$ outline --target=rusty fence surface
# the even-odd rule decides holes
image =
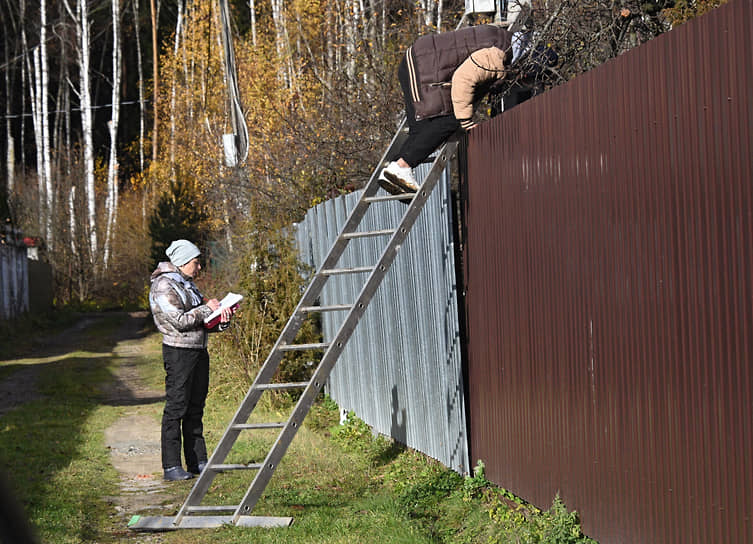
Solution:
[[[556,493],[580,515],[585,532],[602,543],[753,543],[753,37],[753,1],[733,0],[726,5],[620,57],[587,74],[508,111],[473,131],[469,138],[464,261],[468,326],[470,461],[484,460],[489,479],[541,507],[549,506]]]

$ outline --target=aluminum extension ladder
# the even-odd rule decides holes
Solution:
[[[358,322],[388,270],[449,161],[455,156],[458,146],[457,140],[443,145],[436,154],[431,167],[418,192],[414,194],[379,196],[378,177],[387,159],[407,139],[407,128],[404,120],[364,189],[360,199],[350,214],[319,269],[313,276],[298,305],[283,330],[233,418],[176,516],[172,517],[148,516],[134,516],[128,526],[134,530],[159,531],[187,528],[211,528],[225,525],[267,527],[289,526],[294,520],[290,517],[267,517],[250,515],[323,386]],[[257,471],[240,504],[225,506],[202,506],[202,501],[217,473],[237,470]],[[223,464],[241,433],[257,429],[280,429],[279,435],[261,464]],[[250,416],[264,391],[303,389],[300,398],[285,423],[247,423]],[[310,313],[340,311],[348,313],[332,342],[318,344],[292,344],[304,320]],[[323,355],[309,381],[300,383],[272,383],[273,379],[285,353],[292,351],[323,351]],[[367,274],[367,278],[356,301],[351,304],[318,306],[316,302],[328,278],[337,274]],[[389,235],[389,240],[375,266],[352,268],[337,268],[338,261],[350,240]],[[364,232],[356,230],[370,205],[401,199],[408,204],[397,228]]]

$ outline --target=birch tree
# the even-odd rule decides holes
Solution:
[[[139,132],[138,136],[139,162],[139,171],[143,173],[145,165],[144,145],[146,116],[144,86],[143,59],[142,54],[140,32],[141,34],[139,8],[139,0],[133,0],[132,5],[134,21],[137,56],[138,90],[139,114]]]
[[[118,170],[117,139],[120,111],[120,100],[122,62],[120,38],[120,7],[119,0],[111,0],[113,32],[112,70],[111,118],[108,124],[110,139],[110,148],[107,179],[107,196],[105,208],[106,212],[106,233],[103,264],[107,269],[110,255],[113,229],[117,222],[118,198]]]
[[[174,73],[171,81],[170,108],[170,130],[170,163],[172,175],[172,180],[176,181],[175,162],[176,138],[176,104],[177,82],[177,74]],[[176,61],[180,50],[181,37],[183,25],[183,0],[178,0],[178,13],[175,30],[174,53]],[[177,71],[177,62],[175,69]]]
[[[421,0],[420,3],[421,8],[418,14],[423,27],[427,29],[434,29],[438,32],[441,31],[442,15],[442,0]]]
[[[13,135],[10,121],[12,116],[11,111],[11,102],[8,98],[6,101],[6,140],[7,144],[6,153],[6,187],[8,196],[12,195],[15,189],[15,141]],[[6,70],[5,74],[6,96],[9,96],[9,92],[11,88],[10,79],[10,70]],[[6,51],[6,66],[8,63],[8,56]]]
[[[13,116],[11,96],[12,96],[14,80],[11,76],[15,72],[12,67],[16,64],[15,60],[11,63],[11,52],[15,53],[17,47],[17,43],[13,48],[11,42],[11,37],[17,35],[17,22],[14,18],[14,14],[9,4],[6,15],[1,18],[3,30],[5,71],[4,72],[5,91],[6,101],[5,107],[6,151],[6,184],[7,194],[10,198],[15,189],[15,141],[12,130],[12,122]]]
[[[85,196],[87,205],[88,235],[90,247],[90,261],[93,265],[98,246],[98,236],[96,218],[96,205],[94,151],[93,138],[93,120],[91,98],[91,85],[90,58],[91,44],[89,27],[90,23],[87,0],[77,0],[75,11],[68,5],[68,0],[64,0],[66,5],[66,9],[74,23],[76,38],[76,55],[79,72],[79,84],[76,90],[79,100],[81,115]]]
[[[22,106],[22,116],[25,109],[25,102],[27,79],[31,81],[28,82],[28,90],[32,113],[32,124],[38,127],[39,123],[37,116],[39,108],[36,99],[38,90],[33,83],[39,79],[33,77],[33,64],[34,52],[30,58],[29,54],[28,39],[25,25],[21,24],[22,58],[23,67],[22,70],[22,95],[24,102]],[[43,189],[38,176],[37,177],[37,187],[38,195],[35,202],[36,221],[38,225],[42,226],[42,215],[41,204],[44,200]],[[37,157],[37,164],[42,164],[41,153],[40,131],[36,129],[34,133],[35,141],[35,150]],[[21,2],[20,19],[22,22],[25,17],[25,2]],[[22,151],[24,147],[23,143],[25,134],[24,130],[25,124],[22,119],[21,147]]]
[[[252,38],[252,44],[255,48],[257,46],[257,42],[256,19],[256,15],[255,0],[249,0],[250,19]]]
[[[288,88],[293,88],[293,77],[294,71],[290,54],[290,49],[288,40],[287,25],[285,14],[285,7],[284,0],[271,0],[272,16],[275,33],[275,44],[277,55],[279,61],[278,76],[281,82]]]
[[[55,103],[55,113],[52,134],[52,148],[58,151],[53,169],[60,178],[64,172],[69,175],[70,169],[71,138],[70,133],[70,90],[68,86],[62,83],[68,80],[68,62],[59,62],[58,82]],[[59,43],[61,59],[67,59],[67,45],[65,39],[60,39]],[[65,162],[65,168],[61,167]]]
[[[26,56],[26,66],[30,83],[29,90],[32,109],[32,115],[36,153],[38,202],[37,215],[38,224],[49,247],[53,247],[53,239],[52,220],[54,195],[53,193],[50,154],[49,109],[48,97],[49,75],[47,48],[47,41],[46,0],[40,0],[40,24],[39,45],[33,48],[31,59]],[[25,52],[27,39],[25,30],[22,26],[22,38]]]
[[[20,112],[22,119],[26,112],[27,88],[28,84],[27,77],[27,72],[24,68],[28,53],[28,48],[24,22],[25,20],[26,2],[20,2],[19,17],[19,26],[21,30],[21,67],[20,71],[21,87],[21,103]],[[26,171],[26,146],[22,143],[26,141],[26,124],[23,120],[20,124],[19,153],[19,162],[21,166],[21,176],[25,179]]]
[[[347,60],[346,65],[346,73],[348,77],[348,82],[352,85],[355,74],[356,64],[356,53],[358,45],[358,22],[359,18],[358,11],[358,0],[348,0],[346,3],[346,12],[344,20]]]
[[[42,122],[41,99],[42,92],[41,85],[41,61],[39,47],[35,47],[32,51],[31,58],[26,57],[26,66],[30,83],[29,87],[30,101],[32,113],[32,122],[34,129],[34,134],[37,170],[37,223],[42,230],[45,224],[45,213],[44,204],[46,201],[44,175],[44,160],[42,155],[44,146],[42,139],[42,130],[41,126]]]
[[[158,31],[159,9],[159,1],[155,6],[155,0],[150,0],[152,23],[153,82],[153,102],[152,106],[153,112],[152,147],[152,161],[157,161],[158,155],[158,122],[159,118],[158,111],[159,81],[159,54]]]
[[[46,216],[44,224],[46,240],[48,247],[52,248],[54,243],[52,220],[54,213],[54,194],[52,177],[49,120],[49,65],[47,41],[47,9],[46,0],[40,0],[40,42],[41,80],[41,94],[42,138],[43,148],[42,152],[43,166],[42,170],[46,196],[45,207]]]

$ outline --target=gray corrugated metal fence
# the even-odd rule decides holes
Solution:
[[[753,1],[735,0],[482,125],[469,135],[465,254],[468,328],[470,430],[472,457],[485,460],[488,478],[544,508],[557,493],[581,516],[585,531],[603,544],[668,543],[753,543],[753,70]]]
[[[0,319],[11,319],[29,310],[29,296],[27,250],[21,239],[20,232],[4,224],[0,236]]]
[[[468,472],[467,444],[458,321],[451,202],[446,174],[430,198],[336,365],[327,386],[327,393],[345,410],[351,410],[377,431],[426,454],[461,473]],[[353,193],[323,203],[310,210],[297,230],[297,239],[303,260],[316,268],[325,256],[361,193]],[[377,261],[386,239],[352,240],[338,266],[368,266]],[[354,301],[365,278],[336,276],[331,278],[322,294],[321,304],[340,304]],[[396,226],[406,208],[404,204],[393,202],[371,206],[359,230],[375,230]],[[325,341],[332,338],[344,317],[328,313],[322,318]],[[425,172],[421,166],[417,172],[419,180]]]

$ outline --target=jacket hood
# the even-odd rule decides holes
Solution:
[[[169,262],[160,262],[155,270],[151,273],[151,280],[154,281],[158,277],[164,274],[169,273],[177,273],[181,275],[183,274],[180,271],[176,266]]]

